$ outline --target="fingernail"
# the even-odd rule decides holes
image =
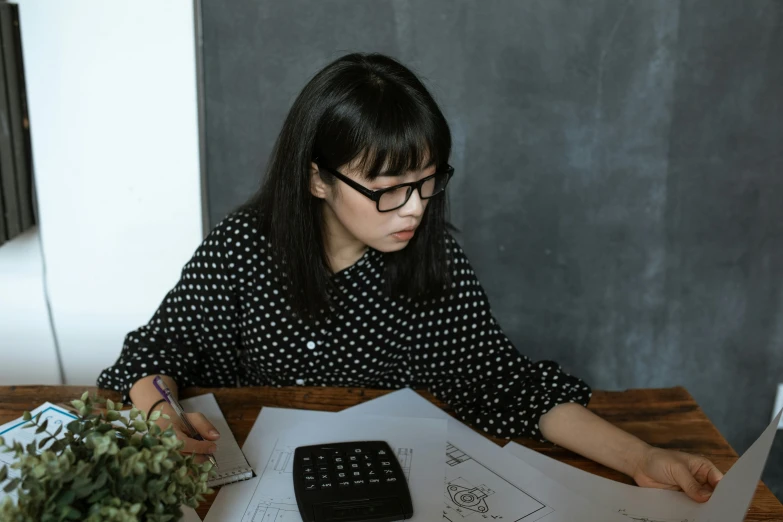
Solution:
[[[709,497],[711,496],[713,492],[711,490],[704,488],[703,488],[699,490],[700,495],[703,496]]]
[[[215,437],[219,437],[220,435],[218,431],[214,430],[210,430],[209,433],[210,436]]]

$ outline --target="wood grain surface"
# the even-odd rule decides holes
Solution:
[[[662,389],[640,389],[617,392],[594,392],[589,408],[603,418],[655,446],[704,455],[715,463],[721,471],[726,472],[736,460],[738,456],[702,411],[685,388],[678,387]],[[181,391],[181,399],[209,392],[214,393],[238,443],[243,444],[261,408],[265,406],[330,411],[337,411],[381,396],[391,391],[359,388],[296,387],[279,388],[268,387],[247,387],[243,388],[187,388]],[[94,388],[66,386],[0,386],[0,424],[13,420],[44,402],[66,402],[79,397],[84,390],[98,391],[99,395],[119,401],[119,393]],[[629,477],[559,447],[526,439],[514,439],[519,443],[561,461],[598,475],[628,484],[634,484]],[[783,521],[783,506],[765,485],[760,482],[745,521]],[[215,497],[210,495],[197,511],[203,520]],[[451,414],[447,407],[425,391],[417,390],[420,395]],[[506,440],[487,437],[500,445],[504,445]]]

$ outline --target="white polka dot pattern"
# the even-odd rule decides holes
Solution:
[[[333,312],[323,320],[301,318],[290,309],[284,265],[259,232],[256,216],[238,212],[225,218],[206,238],[183,269],[180,281],[166,296],[149,323],[127,335],[118,362],[101,372],[97,386],[121,391],[124,403],[130,403],[128,392],[134,382],[149,374],[171,375],[180,387],[195,386],[346,386],[380,388],[424,387],[451,406],[462,419],[491,435],[505,438],[528,437],[543,440],[538,427],[539,417],[558,404],[569,401],[587,405],[592,393],[584,382],[562,371],[555,362],[534,362],[517,351],[496,324],[486,296],[461,248],[450,235],[447,239],[453,277],[451,291],[433,300],[392,299],[383,293],[384,254],[370,248],[355,264],[332,276],[337,289],[333,298]]]

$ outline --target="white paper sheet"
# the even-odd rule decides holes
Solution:
[[[697,522],[741,522],[744,518],[764,469],[774,439],[778,424],[783,416],[782,409],[760,436],[724,476],[716,488],[711,498],[701,510],[697,518]]]
[[[724,476],[709,501],[703,504],[694,502],[683,493],[631,486],[600,477],[560,462],[513,442],[509,442],[504,449],[570,489],[579,493],[626,516],[630,520],[642,520],[646,522],[741,522],[751,501],[771,447],[781,414],[778,414],[758,439]]]
[[[444,478],[446,434],[446,421],[435,419],[414,419],[358,416],[347,420],[332,413],[272,408],[263,408],[243,448],[245,455],[260,476],[251,480],[222,487],[205,521],[277,522],[301,522],[295,499],[291,470],[291,459],[294,448],[301,445],[358,440],[386,440],[397,453],[407,477],[414,506],[413,522],[429,522],[439,518],[442,510],[440,495]]]
[[[693,501],[681,492],[643,488],[621,483],[601,477],[560,462],[512,441],[502,449],[519,458],[569,489],[589,498],[593,501],[621,514],[632,520],[642,520],[650,522],[695,522],[696,513],[700,505]]]
[[[501,448],[444,412],[410,389],[402,389],[342,411],[338,415],[382,414],[388,416],[402,415],[424,418],[448,419],[448,442],[443,519],[455,522],[476,522],[489,519],[558,522],[578,521],[583,522],[628,522],[625,518],[565,488],[522,461],[516,462],[509,460]]]

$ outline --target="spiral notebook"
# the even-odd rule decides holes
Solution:
[[[218,448],[214,456],[218,464],[217,473],[207,484],[210,488],[253,478],[254,472],[236,441],[216,400],[213,393],[206,394],[179,401],[186,412],[201,412],[215,426],[220,433],[220,437],[216,444]]]

